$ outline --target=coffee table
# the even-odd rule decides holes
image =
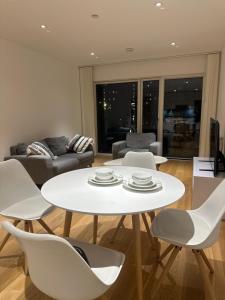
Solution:
[[[112,215],[132,215],[132,220],[135,239],[137,281],[138,295],[137,299],[142,300],[143,296],[142,268],[141,245],[140,222],[140,214],[152,211],[169,205],[180,199],[185,192],[185,188],[183,184],[180,180],[173,176],[159,171],[155,171],[147,169],[122,166],[111,166],[114,172],[120,174],[125,178],[129,178],[134,172],[143,171],[148,172],[156,179],[162,182],[162,189],[152,192],[139,192],[128,190],[121,184],[110,186],[96,186],[88,183],[89,176],[94,175],[96,168],[89,168],[76,170],[59,175],[51,179],[44,184],[41,190],[43,197],[50,203],[55,206],[66,210],[66,217],[64,227],[64,236],[69,236],[72,216],[72,212],[76,212],[84,214],[109,216]]]
[[[157,170],[159,170],[160,165],[167,162],[169,160],[165,157],[159,156],[154,155],[155,162],[156,164]],[[121,166],[122,164],[122,162],[123,158],[118,158],[120,159],[116,159],[104,162],[104,165],[107,166]]]

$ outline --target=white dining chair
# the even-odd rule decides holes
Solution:
[[[17,239],[25,252],[27,259],[30,277],[35,286],[44,293],[55,299],[66,300],[89,300],[94,299],[104,294],[114,283],[117,279],[124,263],[125,257],[123,253],[91,244],[69,240],[54,235],[29,233],[21,230],[12,225],[10,222],[4,221],[1,226]],[[87,257],[88,263],[82,257],[73,246],[79,247],[83,250]]]
[[[145,168],[149,169],[156,170],[156,164],[155,162],[153,153],[149,152],[137,152],[129,151],[125,156],[122,161],[122,165],[125,166],[136,167]],[[154,241],[151,234],[146,216],[143,212],[142,217],[143,221],[147,232],[150,239],[151,244],[154,245]],[[121,217],[111,241],[113,242],[115,239],[118,233],[120,228],[123,226],[126,215],[125,215]],[[150,217],[152,221],[155,215],[154,212],[149,212]]]
[[[33,226],[32,222],[35,220],[39,222],[42,227],[50,233],[54,234],[52,230],[48,226],[42,219],[46,215],[50,212],[52,206],[46,202],[37,186],[34,183],[30,176],[22,165],[18,160],[12,159],[0,163],[0,215],[1,215],[7,218],[14,219],[14,225],[16,226],[22,221],[24,221],[24,226],[25,230],[33,232]],[[0,246],[0,251],[2,250],[11,235],[8,233],[3,240]]]
[[[212,274],[214,270],[203,249],[207,248],[213,245],[218,239],[221,222],[220,222],[225,212],[225,180],[223,180],[200,207],[194,210],[188,210],[184,211],[176,209],[168,209],[162,210],[154,219],[151,228],[153,236],[162,240],[170,244],[162,254],[160,260],[164,258],[172,251],[167,263],[157,282],[156,286],[153,290],[153,296],[156,294],[164,277],[169,271],[177,255],[182,248],[191,248],[199,266],[207,291],[208,298],[213,300],[215,296],[208,277],[204,269],[204,262]]]

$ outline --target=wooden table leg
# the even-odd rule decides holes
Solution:
[[[140,219],[139,215],[132,215],[132,220],[135,237],[135,248],[136,254],[135,252],[136,258],[136,264],[137,280],[138,300],[143,300],[143,289],[142,270],[142,263],[141,244],[141,240],[140,223]]]
[[[71,225],[72,217],[72,212],[70,211],[66,211],[65,221],[64,225],[64,229],[63,236],[65,237],[69,237]]]

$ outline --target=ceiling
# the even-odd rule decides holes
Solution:
[[[157,8],[152,0],[31,0],[0,0],[0,36],[6,39],[14,41],[31,48],[51,55],[68,62],[79,65],[90,65],[159,57],[216,51],[220,50],[225,43],[225,0],[163,0],[164,10]],[[46,24],[50,32],[40,28],[41,24]],[[127,53],[125,49],[129,47],[135,48],[133,52]],[[180,47],[169,46],[174,40]],[[91,14],[98,14],[99,18],[92,18]],[[91,51],[95,53],[99,58],[90,55]]]

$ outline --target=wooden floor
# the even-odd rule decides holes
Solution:
[[[136,300],[135,269],[133,247],[133,235],[131,229],[131,218],[127,217],[125,223],[125,228],[121,229],[114,244],[109,243],[118,220],[118,217],[100,217],[98,235],[98,244],[122,251],[126,254],[126,263],[116,284],[107,292],[106,296],[112,300]],[[26,299],[31,300],[49,300],[50,298],[39,291],[32,283],[29,277],[26,278],[22,270],[23,257],[22,252],[15,240],[11,238],[3,250],[0,256],[0,300],[21,300]],[[204,299],[203,288],[198,267],[191,251],[186,250],[182,250],[171,269],[170,273],[164,280],[160,291],[155,299],[198,300]],[[218,300],[225,300],[225,223],[222,223],[221,231],[219,240],[213,247],[206,250],[207,255],[215,269],[215,275],[209,275],[211,280]],[[149,244],[146,232],[142,223],[143,276],[144,284],[144,299],[150,299],[151,292],[163,267],[155,262],[155,253],[149,248]],[[185,196],[173,206],[182,209],[191,208],[192,162],[188,161],[171,161],[161,166],[161,171],[169,173],[181,179],[185,185],[186,189]],[[89,216],[74,214],[71,231],[71,237],[88,242],[92,242],[92,224],[93,218]],[[48,224],[58,235],[62,234],[65,211],[57,209],[45,218]],[[98,157],[96,161],[95,165],[100,165],[107,159],[103,157]],[[34,227],[35,232],[44,232],[37,223]],[[0,239],[2,239],[5,233],[0,229]],[[162,249],[165,249],[166,244],[162,242]]]

